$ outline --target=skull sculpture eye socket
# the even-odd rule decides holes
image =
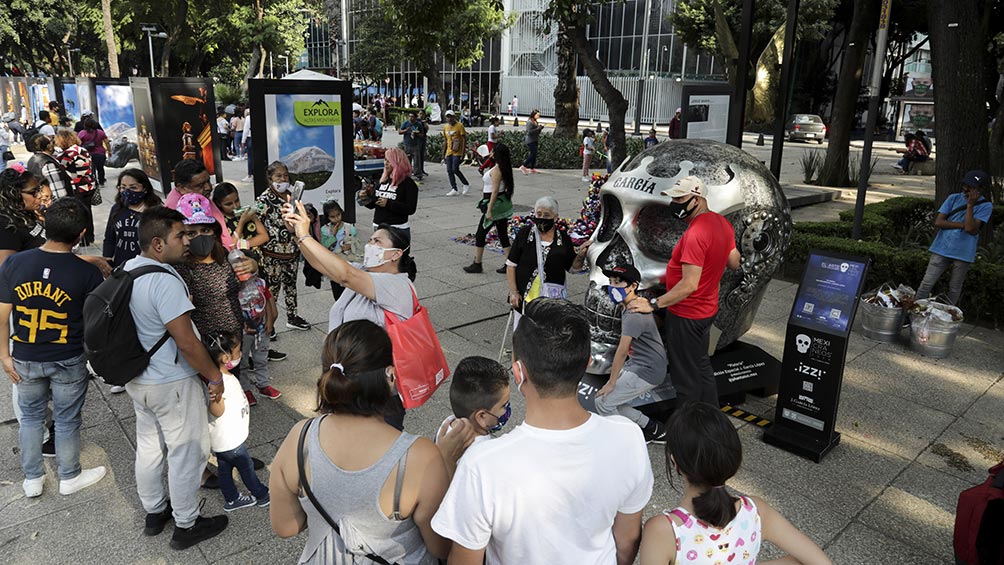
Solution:
[[[634,222],[635,239],[641,252],[651,258],[667,262],[671,257],[673,248],[687,227],[686,223],[671,214],[668,206],[656,204],[650,204],[641,208]]]
[[[623,211],[619,200],[614,196],[610,194],[604,194],[601,199],[602,205],[603,216],[601,224],[597,234],[597,241],[604,243],[612,239],[623,220]]]

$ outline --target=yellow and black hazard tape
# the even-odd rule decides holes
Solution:
[[[726,414],[746,422],[751,423],[758,427],[766,427],[771,424],[771,420],[745,411],[741,409],[728,405],[721,407],[721,411]]]

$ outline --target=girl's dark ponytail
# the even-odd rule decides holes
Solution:
[[[725,486],[726,481],[738,473],[742,460],[742,444],[735,429],[723,413],[708,404],[691,402],[677,409],[667,423],[667,436],[672,439],[666,445],[667,469],[676,468],[694,488],[702,493],[693,499],[695,516],[702,521],[720,528],[725,526],[737,515],[736,498],[729,493]]]

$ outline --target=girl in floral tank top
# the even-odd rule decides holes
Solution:
[[[640,565],[755,565],[764,539],[788,554],[787,563],[829,565],[830,561],[818,546],[763,500],[749,496],[733,497],[724,484],[738,472],[742,459],[742,446],[738,434],[726,415],[709,405],[702,403],[689,403],[675,411],[668,424],[667,467],[684,480],[684,495],[678,507],[648,520],[644,528],[640,550]]]

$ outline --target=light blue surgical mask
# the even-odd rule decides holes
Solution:
[[[627,296],[627,289],[622,287],[616,287],[607,285],[608,295],[614,304],[619,304],[624,302]]]

